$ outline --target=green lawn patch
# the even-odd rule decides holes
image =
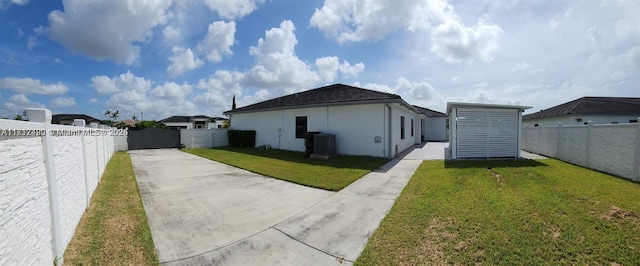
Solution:
[[[288,181],[307,186],[334,191],[340,190],[373,170],[378,168],[388,161],[388,159],[363,156],[337,156],[328,160],[319,160],[303,157],[304,153],[272,149],[267,150],[251,148],[224,147],[211,149],[189,149],[183,150],[189,153],[220,162],[266,176]]]
[[[91,199],[89,208],[83,216],[64,254],[64,265],[159,265],[151,234],[143,207],[129,155],[125,152],[116,152],[109,162],[100,182]]]
[[[640,265],[640,185],[601,173],[552,159],[535,161],[523,160],[489,161],[429,161],[423,162],[373,236],[357,261],[358,265],[431,265],[435,264],[534,265],[559,264],[598,265]]]

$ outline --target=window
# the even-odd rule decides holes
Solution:
[[[414,134],[414,121],[415,120],[411,119],[411,135],[413,138]]]
[[[611,122],[611,124],[618,124],[618,122]]]
[[[307,117],[305,116],[301,116],[303,117],[296,117],[296,129],[295,134],[296,132],[296,138],[304,138],[307,131]]]
[[[636,119],[632,120],[629,120],[629,123],[638,123],[638,120]]]
[[[534,127],[539,127],[539,124],[535,123],[537,124],[534,124]]]
[[[217,125],[218,130],[219,129],[222,128],[222,125]]]
[[[405,137],[405,120],[404,116],[401,116],[400,123],[401,124],[400,131],[400,135],[401,139],[404,139]]]

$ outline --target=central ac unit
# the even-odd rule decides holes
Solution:
[[[314,154],[318,155],[331,156],[335,155],[336,154],[335,149],[335,135],[331,134],[327,134],[321,133],[320,134],[316,134],[314,137]]]

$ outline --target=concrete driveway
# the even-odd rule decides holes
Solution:
[[[337,193],[302,186],[287,182],[265,177],[176,150],[143,150],[129,152],[131,157],[153,238],[160,262],[165,265],[328,265],[351,264],[363,250],[369,238],[387,213],[422,160],[393,160],[381,168],[369,174]]]

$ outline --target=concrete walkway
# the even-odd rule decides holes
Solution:
[[[131,157],[160,262],[166,265],[331,265],[350,264],[359,256],[371,235],[379,225],[408,181],[422,161],[406,159],[391,161],[379,169],[370,173],[337,193],[306,187],[262,176],[175,150],[146,150],[142,151],[130,151]]]

